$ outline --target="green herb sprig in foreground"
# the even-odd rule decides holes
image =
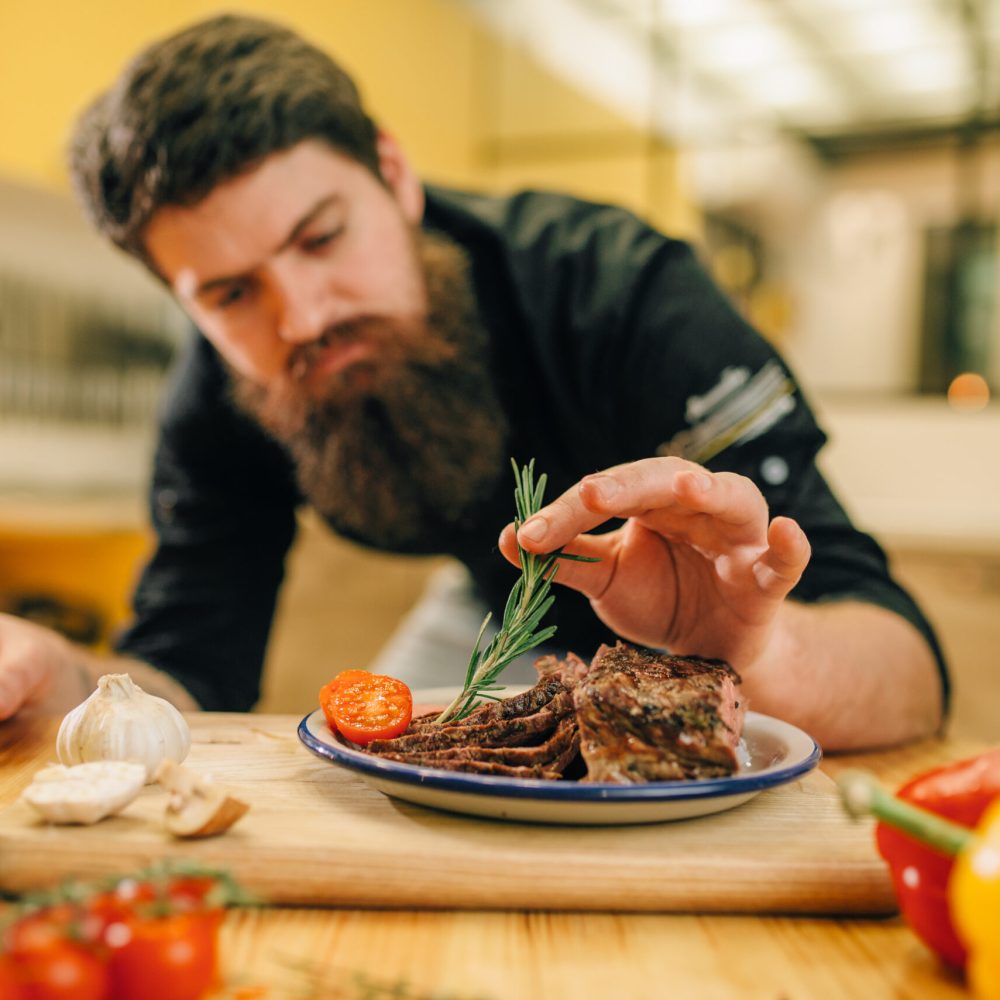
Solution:
[[[549,639],[557,631],[555,626],[539,627],[541,621],[554,602],[554,596],[548,592],[556,572],[558,559],[593,562],[598,559],[564,553],[560,550],[542,555],[528,552],[518,545],[521,573],[507,600],[500,629],[483,651],[480,646],[492,614],[487,614],[481,626],[469,663],[462,691],[435,721],[441,723],[459,720],[471,712],[480,698],[497,700],[494,693],[504,689],[495,682],[505,667],[519,656]],[[547,478],[543,473],[536,484],[534,478],[534,458],[522,469],[512,460],[515,479],[516,530],[541,509]]]

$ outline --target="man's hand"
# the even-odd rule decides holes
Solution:
[[[713,473],[680,458],[650,458],[590,475],[523,524],[517,539],[526,550],[542,553],[564,546],[567,552],[599,558],[597,563],[560,561],[556,581],[585,593],[599,617],[619,635],[644,645],[667,648],[674,652],[724,658],[740,671],[751,667],[768,645],[781,604],[802,574],[811,553],[807,539],[795,521],[781,516],[769,522],[766,500],[750,479],[728,472]],[[508,524],[499,541],[504,556],[518,562],[513,526]],[[606,534],[588,535],[589,530],[613,518],[625,519],[624,525]]]
[[[556,580],[584,593],[601,619],[618,634],[637,643],[685,654],[725,658],[743,675],[744,691],[754,708],[802,726],[827,749],[856,749],[886,746],[932,733],[940,723],[942,690],[931,648],[913,625],[895,613],[872,604],[851,600],[806,604],[784,600],[803,573],[811,554],[808,542],[797,522],[781,516],[770,521],[765,500],[750,480],[728,472],[713,473],[679,458],[650,458],[587,477],[524,524],[516,538],[525,549],[541,553],[564,547],[570,553],[600,558],[596,564],[560,560]],[[513,524],[501,534],[500,548],[507,559],[518,562]],[[586,533],[613,517],[625,520],[624,525],[604,535]]]
[[[90,693],[92,682],[69,642],[57,633],[33,623],[10,615],[0,614],[0,721],[27,707],[41,713],[59,714],[67,711],[85,698]]]
[[[104,656],[75,645],[54,631],[13,616],[0,613],[0,721],[25,711],[35,714],[64,714],[88,697],[95,688],[99,677],[108,673],[126,673],[147,693],[165,698],[182,711],[196,711],[200,707],[190,693],[171,676],[137,660],[119,656]]]

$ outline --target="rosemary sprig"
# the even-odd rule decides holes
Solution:
[[[303,987],[298,994],[305,1000],[376,1000],[491,1000],[481,995],[474,997],[463,997],[457,994],[423,990],[404,980],[393,981],[373,978],[361,971],[327,966],[310,959],[302,959],[278,955],[277,959],[281,965],[303,977]]]
[[[470,658],[462,691],[436,719],[437,724],[459,720],[471,712],[481,698],[497,700],[494,693],[504,689],[495,682],[505,667],[514,659],[551,638],[556,631],[555,625],[539,629],[539,624],[554,602],[554,597],[548,593],[556,572],[558,559],[593,562],[598,559],[564,553],[560,550],[541,555],[528,552],[518,545],[521,573],[507,600],[500,629],[483,651],[480,646],[492,614],[487,614],[482,624]],[[521,469],[512,458],[515,481],[516,529],[541,509],[547,478],[543,473],[536,484],[534,478],[534,459]]]

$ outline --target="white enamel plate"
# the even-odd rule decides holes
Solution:
[[[351,770],[383,794],[424,806],[487,818],[556,824],[610,825],[660,822],[710,814],[737,806],[765,790],[796,780],[816,767],[822,754],[814,740],[800,729],[772,717],[752,712],[746,714],[743,737],[749,757],[734,776],[720,779],[660,782],[630,785],[538,780],[470,774],[393,761],[363,752],[330,730],[320,709],[304,717],[297,730],[303,745],[320,757]]]

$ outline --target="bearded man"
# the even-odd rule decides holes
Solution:
[[[714,289],[689,248],[621,210],[546,192],[487,197],[421,184],[396,140],[367,116],[352,80],[325,54],[283,27],[246,17],[220,16],[192,26],[147,48],[82,116],[73,139],[71,167],[78,194],[97,229],[162,279],[197,326],[175,374],[163,413],[151,490],[158,546],[135,591],[135,618],[110,662],[83,653],[50,632],[8,617],[0,620],[0,718],[25,703],[77,702],[103,672],[127,669],[143,686],[187,708],[246,710],[257,700],[264,652],[298,505],[310,502],[333,530],[365,545],[405,553],[447,553],[466,569],[463,578],[436,589],[377,665],[414,684],[461,680],[483,609],[500,615],[512,583],[517,555],[517,543],[539,554],[561,547],[598,560],[562,564],[553,623],[559,647],[588,655],[614,637],[680,653],[726,658],[740,673],[753,707],[804,727],[828,749],[884,745],[931,734],[947,704],[947,674],[930,626],[910,596],[892,578],[879,545],[852,525],[814,464],[824,438],[786,365]],[[509,461],[535,458],[559,496],[513,534]],[[434,644],[471,610],[471,631],[457,643]]]

